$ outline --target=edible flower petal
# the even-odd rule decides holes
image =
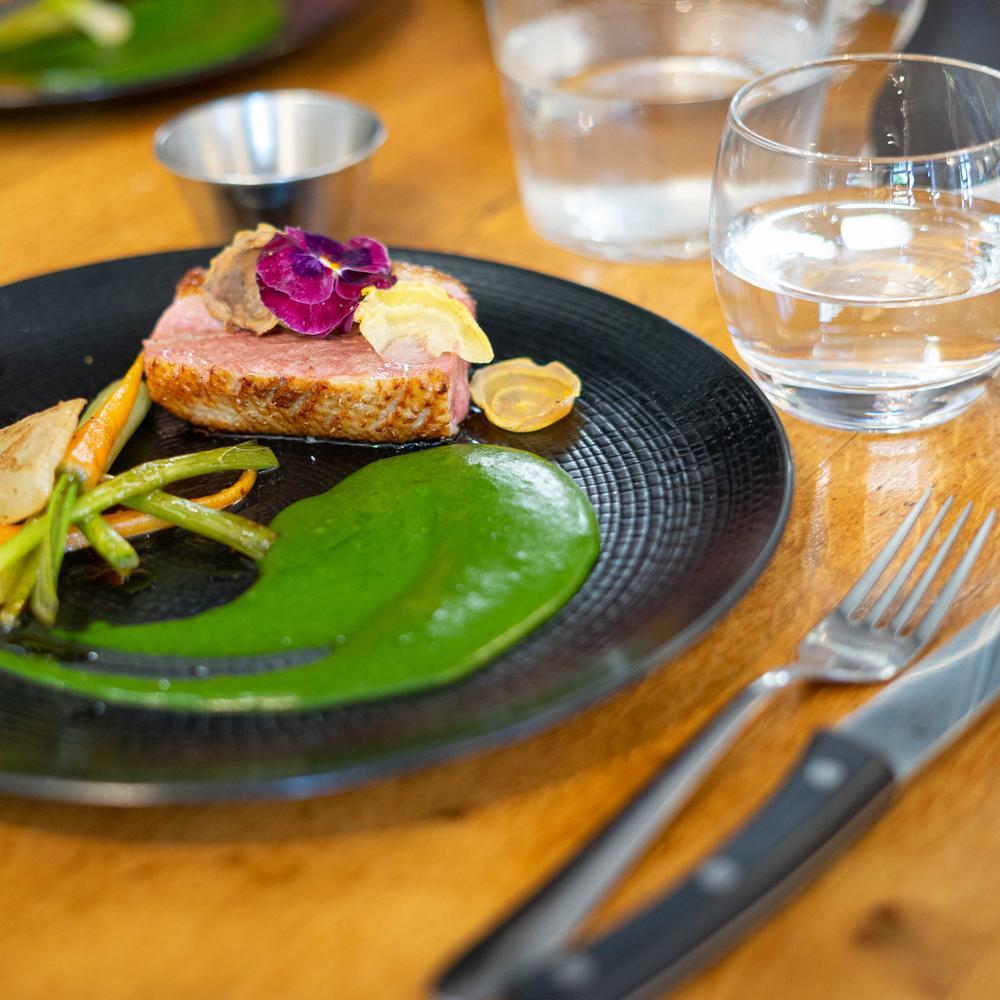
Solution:
[[[345,299],[334,293],[325,300],[317,303],[300,302],[274,288],[259,283],[259,292],[264,305],[288,328],[299,334],[314,336],[325,336],[339,327],[346,333],[352,325],[357,301]]]
[[[368,237],[356,237],[344,244],[320,235],[306,232],[296,227],[289,227],[284,231],[276,234],[261,253],[256,265],[256,278],[261,300],[288,329],[304,335],[321,336],[337,330],[350,331],[363,288],[389,288],[394,283],[388,251],[381,243]]]
[[[358,283],[372,276],[388,276],[390,269],[390,261],[387,249],[383,244],[371,238],[362,236],[353,238],[344,246],[341,261],[341,280],[351,283]]]
[[[314,304],[326,301],[333,293],[343,249],[338,242],[289,226],[285,231],[274,236],[261,253],[257,263],[256,274],[263,286],[284,294],[299,303]]]

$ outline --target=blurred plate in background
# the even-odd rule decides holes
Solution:
[[[0,50],[0,109],[71,104],[140,94],[175,87],[256,64],[300,48],[316,38],[320,31],[358,7],[361,0],[133,0],[126,4],[134,19],[134,31],[120,47],[103,48],[76,30]]]

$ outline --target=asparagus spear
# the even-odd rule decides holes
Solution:
[[[206,508],[193,501],[158,491],[154,491],[129,500],[130,507],[201,535],[211,538],[255,559],[261,560],[276,536],[272,530],[249,519],[233,513]]]
[[[54,624],[58,607],[57,587],[70,521],[70,515],[78,488],[77,483],[64,473],[58,478],[47,510],[42,519],[45,527],[40,546],[37,574],[32,594],[31,607],[35,617],[48,626]]]
[[[35,581],[39,563],[40,553],[36,547],[19,565],[20,570],[13,586],[0,612],[0,628],[11,629],[15,627],[19,621],[22,609],[32,591]]]
[[[102,482],[92,490],[78,497],[72,509],[71,521],[77,523],[112,506],[171,483],[215,472],[254,469],[258,471],[275,468],[278,463],[272,451],[253,442],[245,442],[237,445],[147,462]],[[41,541],[45,528],[40,519],[27,524],[0,546],[0,572],[32,551]]]
[[[139,565],[139,557],[134,547],[119,534],[103,516],[96,514],[80,520],[77,526],[91,546],[108,564],[121,574],[126,574]]]

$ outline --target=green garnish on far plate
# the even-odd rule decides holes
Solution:
[[[101,44],[80,30],[71,29],[25,42],[11,37],[4,41],[4,25],[30,11],[0,17],[0,85],[30,87],[52,94],[116,87],[181,76],[237,59],[261,47],[277,35],[285,23],[281,0],[135,0],[123,5],[131,15],[134,25],[127,39],[116,45]]]

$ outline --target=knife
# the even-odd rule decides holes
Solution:
[[[779,790],[741,830],[665,896],[606,935],[577,950],[557,954],[525,973],[504,996],[509,1000],[642,1000],[661,996],[760,923],[872,823],[887,808],[897,790],[977,721],[1000,696],[1000,610],[997,606],[832,728],[818,732]]]

